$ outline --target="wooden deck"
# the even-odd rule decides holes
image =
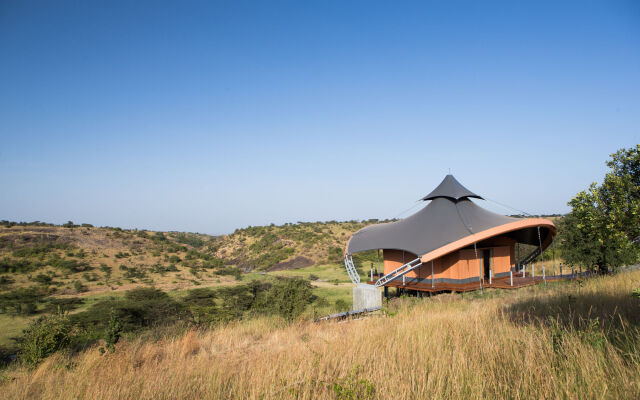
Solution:
[[[480,289],[480,281],[461,284],[447,283],[434,283],[433,286],[429,283],[408,283],[404,285],[401,282],[393,281],[386,284],[385,286],[390,287],[428,292],[453,291],[460,292],[477,290]],[[490,285],[488,279],[482,284],[482,288],[516,289],[537,284],[544,283],[543,277],[539,276],[532,277],[528,276],[523,277],[521,273],[513,276],[513,285],[512,286],[509,277],[494,278]],[[563,275],[561,276],[546,276],[546,282],[571,279],[576,276],[569,275]],[[375,281],[368,281],[367,284],[375,284]]]

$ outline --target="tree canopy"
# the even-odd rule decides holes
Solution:
[[[582,265],[590,269],[597,268],[604,271],[638,261],[640,254],[640,145],[626,149],[622,149],[612,154],[607,164],[610,169],[600,186],[593,182],[588,189],[580,192],[568,203],[571,207],[571,211],[560,224],[560,247],[565,261],[571,265]]]

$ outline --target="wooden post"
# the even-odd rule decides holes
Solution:
[[[510,270],[510,286],[513,286],[513,272],[514,271]]]
[[[487,250],[489,251],[490,259],[489,284],[492,284],[493,266],[493,260],[492,253],[492,249]]]
[[[406,282],[405,277],[406,279],[406,275],[403,275],[402,278],[402,285],[405,286]]]
[[[546,276],[545,271],[545,267],[543,264],[542,270],[543,276],[543,280],[546,285]]]
[[[434,262],[432,259],[431,264],[431,285],[433,289],[434,287]]]
[[[523,279],[525,277],[526,265],[523,265],[522,268],[522,275]]]

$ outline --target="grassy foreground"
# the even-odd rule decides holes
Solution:
[[[427,299],[400,299],[391,305],[387,315],[340,323],[332,322],[318,324],[306,321],[290,325],[276,318],[242,321],[208,331],[189,331],[178,337],[169,337],[155,341],[128,341],[119,343],[115,352],[101,355],[96,348],[77,355],[56,354],[33,370],[18,366],[2,371],[1,394],[8,399],[34,398],[77,398],[100,399],[131,398],[155,399],[244,398],[534,398],[640,398],[640,299],[630,296],[640,285],[640,271],[582,281],[541,286],[513,291],[487,291],[483,294],[443,295]]]

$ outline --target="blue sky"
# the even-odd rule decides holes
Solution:
[[[315,2],[1,1],[0,10],[0,219],[63,223],[68,220],[121,227],[223,233],[249,225],[303,221],[394,218],[437,185],[449,170],[472,191],[530,213],[566,212],[568,199],[605,175],[608,154],[640,142],[640,4],[634,1],[526,2],[421,2],[321,1]],[[511,213],[491,203],[478,202],[493,211]]]

